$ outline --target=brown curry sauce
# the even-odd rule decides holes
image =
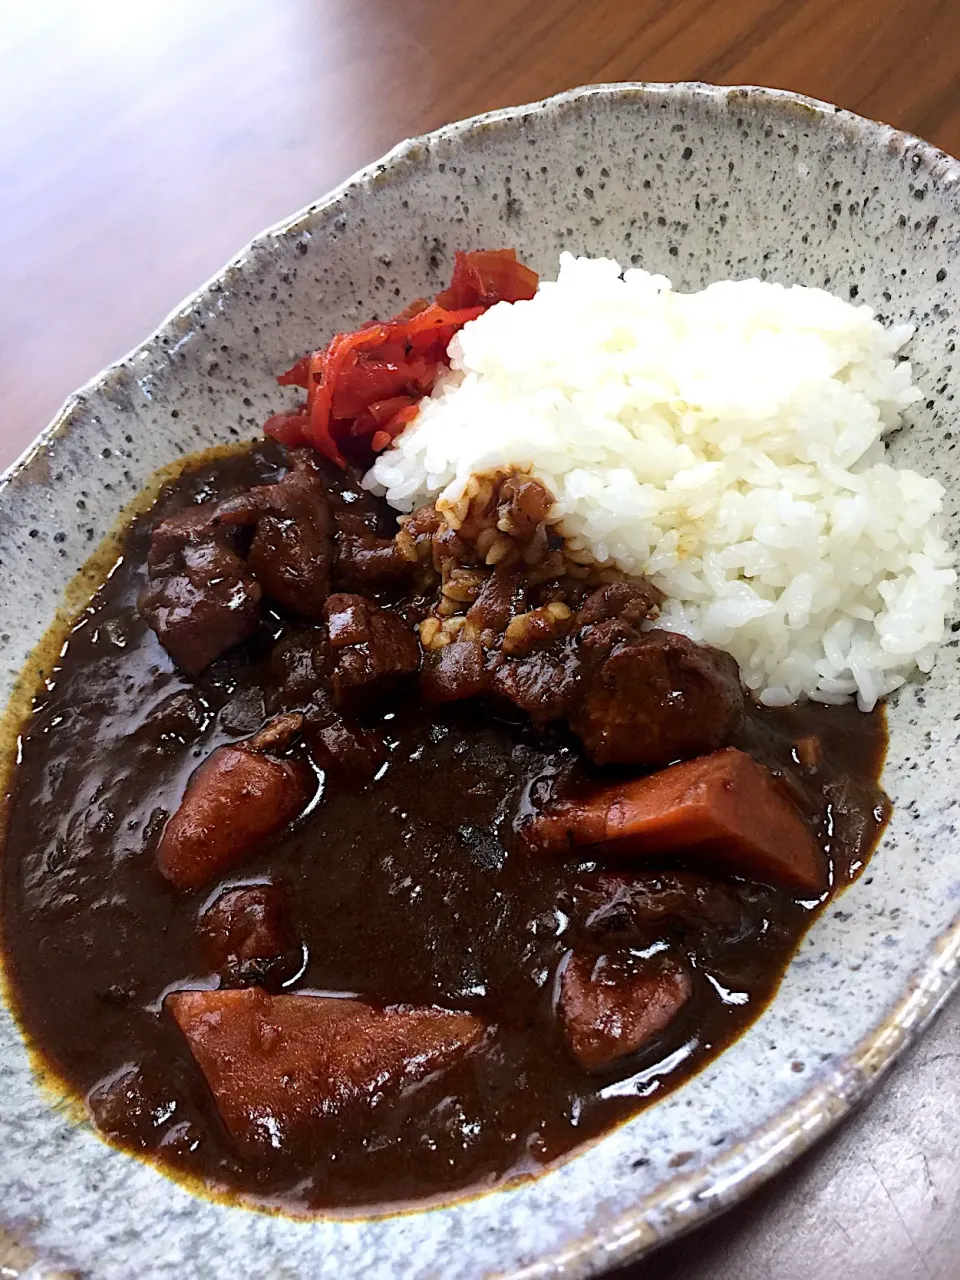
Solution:
[[[603,910],[595,862],[533,858],[515,839],[515,821],[527,795],[562,774],[618,776],[583,764],[576,740],[563,729],[536,730],[522,713],[471,701],[425,708],[414,684],[376,702],[366,718],[387,740],[388,759],[371,782],[324,778],[317,801],[286,833],[208,891],[180,892],[159,875],[154,857],[165,820],[177,808],[190,774],[215,747],[255,733],[263,724],[276,678],[269,654],[279,637],[309,638],[309,626],[271,613],[264,631],[192,678],[179,673],[135,608],[150,536],[157,516],[279,477],[284,459],[276,445],[259,445],[235,457],[191,466],[128,531],[116,569],[79,618],[56,668],[37,695],[9,793],[2,908],[6,967],[17,1012],[30,1042],[87,1106],[109,1140],[220,1192],[296,1212],[362,1212],[473,1191],[531,1173],[628,1118],[698,1070],[746,1029],[771,998],[791,955],[822,904],[739,879],[725,882],[746,925],[734,933],[692,928],[680,941],[694,976],[693,997],[650,1052],[593,1075],[574,1062],[559,1031],[555,1011],[557,972],[572,947],[598,930],[614,933],[624,925]],[[321,1138],[255,1161],[232,1141],[163,996],[174,989],[216,986],[197,928],[198,911],[227,885],[269,881],[282,887],[300,953],[283,989],[359,995],[374,1002],[437,1005],[477,1014],[494,1028],[462,1061],[375,1107],[333,1121]],[[878,780],[885,747],[884,713],[810,705],[779,712],[752,707],[735,744],[788,779],[829,861],[833,893],[859,874],[889,814]],[[334,500],[371,510],[381,504],[331,472]],[[797,743],[816,738],[820,758],[807,758]],[[386,534],[392,518],[384,506],[379,518]]]

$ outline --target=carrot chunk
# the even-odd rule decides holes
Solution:
[[[309,1136],[347,1109],[374,1109],[385,1095],[396,1094],[458,1061],[484,1034],[485,1024],[474,1016],[437,1007],[372,1006],[357,1000],[306,995],[272,994],[256,989],[180,991],[167,996],[164,1006],[178,1024],[208,1084],[226,1129],[249,1155],[268,1154]]]
[[[599,855],[636,862],[662,855],[678,856],[720,871],[820,896],[827,886],[826,867],[811,833],[797,809],[771,772],[735,747],[677,764],[653,774],[601,789],[587,797],[570,800],[538,815],[523,831],[530,847],[550,853],[590,845]]]
[[[316,785],[308,767],[299,759],[275,759],[264,753],[271,743],[261,743],[262,733],[254,739],[218,747],[193,773],[179,807],[167,822],[156,854],[160,872],[179,889],[195,889],[203,887],[251,855],[265,841],[275,836],[303,811]]]

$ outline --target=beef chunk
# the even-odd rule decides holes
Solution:
[[[529,585],[522,575],[499,564],[481,585],[462,619],[459,632],[444,631],[445,623],[439,616],[426,619],[421,625],[420,635],[426,652],[420,681],[427,701],[446,702],[476,697],[492,691],[516,702],[545,722],[551,714],[541,713],[537,695],[543,680],[543,665],[558,665],[553,657],[524,669],[507,659],[548,648],[570,629],[571,612],[566,606],[553,604],[527,612]]]
[[[138,1063],[129,1062],[93,1086],[87,1095],[86,1104],[95,1124],[103,1135],[141,1150],[155,1149],[176,1105],[175,1097],[161,1082],[144,1072]]]
[[[559,646],[552,649],[535,653],[525,658],[503,660],[494,670],[491,686],[496,693],[508,699],[527,713],[536,725],[543,726],[552,721],[565,717],[578,696],[582,678],[582,667],[574,647]]]
[[[374,514],[359,508],[342,508],[336,512],[337,544],[336,580],[339,587],[363,591],[373,591],[394,587],[408,587],[416,580],[424,587],[435,582],[433,536],[447,527],[442,516],[432,504],[401,518],[399,531],[392,537],[379,537]]]
[[[749,756],[733,747],[673,766],[659,772],[550,804],[521,830],[531,849],[559,852],[581,846],[593,847],[597,856],[635,862],[670,855],[693,861],[711,871],[735,875],[819,897],[827,888],[827,869],[813,836],[781,781]]]
[[[417,670],[420,663],[420,648],[415,635],[401,618],[362,596],[336,593],[328,599],[325,609],[329,640],[334,660],[332,686],[338,703],[347,703],[374,687]]]
[[[659,871],[644,875],[604,872],[593,875],[577,895],[589,908],[585,923],[593,931],[622,934],[635,932],[647,937],[675,930],[685,933],[698,933],[706,928],[731,939],[737,937],[744,925],[744,912],[736,893],[721,881],[686,871]]]
[[[481,696],[491,688],[496,657],[484,645],[492,646],[499,635],[505,631],[515,613],[523,607],[524,587],[515,574],[498,568],[489,576],[466,613],[464,626],[452,642],[440,648],[432,648],[426,653],[421,676],[421,684],[425,698],[429,701],[441,703]]]
[[[255,686],[239,687],[222,707],[217,718],[219,729],[232,737],[242,737],[250,735],[264,722],[266,707],[263,690]]]
[[[423,684],[426,698],[440,702],[492,692],[522,708],[539,727],[565,718],[595,763],[659,766],[725,745],[741,722],[744,702],[737,665],[730,656],[671,632],[639,630],[656,611],[663,594],[644,580],[621,580],[600,588],[589,595],[575,615],[564,601],[551,600],[527,610],[523,580],[500,566],[484,584],[467,613],[457,639],[438,650],[433,632],[423,640],[430,653],[424,667]]]
[[[589,595],[580,608],[577,617],[578,625],[582,628],[616,618],[638,627],[648,618],[656,616],[657,611],[664,598],[663,593],[651,583],[644,579],[630,579],[617,581],[603,586]]]
[[[176,1020],[211,1090],[224,1126],[248,1155],[263,1156],[310,1137],[320,1127],[348,1109],[371,1108],[428,1075],[453,1065],[483,1036],[484,1023],[469,1015],[434,1007],[374,1007],[355,1000],[302,995],[269,995],[256,987],[243,990],[183,991],[168,996],[164,1005]]]
[[[272,650],[270,658],[270,672],[276,684],[277,698],[280,705],[289,710],[307,710],[328,699],[322,675],[327,664],[326,639],[322,629],[305,627],[287,628]]]
[[[279,833],[304,809],[316,786],[308,766],[299,759],[276,759],[265,752],[285,749],[303,722],[301,716],[286,716],[251,739],[215,749],[192,775],[180,806],[166,824],[157,852],[158,866],[164,876],[179,888],[194,889],[209,883],[251,855],[265,841]]]
[[[336,513],[337,551],[336,574],[338,582],[349,587],[370,590],[408,582],[417,570],[418,562],[409,539],[383,538],[378,536],[361,513],[346,510]],[[409,556],[403,549],[405,545],[409,547]]]
[[[655,1042],[682,1010],[693,992],[692,976],[686,966],[667,956],[642,957],[626,950],[598,956],[573,952],[561,976],[558,1008],[562,1029],[571,1053],[585,1070],[596,1071],[608,1068],[626,1056],[638,1054]]]
[[[479,633],[487,631],[493,638],[505,631],[514,615],[524,609],[525,583],[515,575],[498,567],[484,583],[476,599],[465,614],[468,626]]]
[[[192,507],[163,521],[154,532],[147,563],[150,581],[139,595],[138,608],[176,664],[188,674],[197,674],[227,649],[249,638],[259,628],[262,588],[234,548],[227,533],[215,524],[216,503]]]
[[[744,703],[737,664],[728,654],[696,643],[679,634],[655,630],[633,638],[602,637],[602,643],[591,648],[592,633],[600,628],[592,628],[584,637],[584,679],[568,720],[594,762],[601,764],[621,763],[653,767],[708,752],[726,745],[742,720]],[[609,628],[618,624],[602,623],[600,627]]]
[[[191,689],[182,689],[160,700],[144,720],[144,727],[155,735],[159,744],[175,750],[180,746],[194,742],[203,732],[209,722],[211,713],[198,691]]]
[[[555,501],[554,496],[541,481],[528,475],[519,472],[507,476],[500,485],[497,497],[497,527],[519,541],[528,543],[538,533]]]
[[[182,555],[185,547],[198,546],[217,535],[216,515],[217,503],[206,502],[201,504],[188,507],[163,520],[154,528],[146,562],[151,575],[167,575],[176,572],[182,564]]]
[[[273,987],[293,976],[301,965],[301,952],[293,943],[286,916],[284,898],[280,889],[270,882],[224,890],[201,914],[198,929],[208,962],[229,986],[266,982]]]
[[[221,503],[204,503],[162,521],[154,532],[147,565],[151,580],[139,596],[139,609],[179,667],[190,674],[196,674],[227,649],[252,636],[259,624],[263,594],[284,608],[311,618],[319,618],[329,589],[333,553],[332,520],[326,488],[306,450],[294,454],[290,471],[276,484],[255,487]],[[236,529],[253,528],[246,558],[238,550]]]
[[[254,531],[247,558],[248,566],[268,598],[284,608],[308,618],[319,619],[330,590],[330,578],[334,552],[332,515],[325,485],[307,450],[300,450],[291,455],[292,467],[278,483],[253,488],[220,504],[217,510],[217,521],[224,526],[252,526]]]
[[[489,683],[489,675],[486,669],[484,648],[478,639],[458,640],[426,655],[421,674],[421,688],[426,701],[441,703],[479,696],[486,691]]]
[[[330,723],[308,729],[308,736],[314,757],[318,765],[328,771],[347,774],[357,778],[370,778],[387,758],[387,750],[384,742],[376,733],[364,730],[334,718]]]

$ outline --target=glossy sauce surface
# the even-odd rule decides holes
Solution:
[[[192,469],[131,527],[119,565],[78,622],[23,731],[22,759],[13,779],[3,871],[3,936],[14,999],[30,1040],[82,1098],[107,1137],[221,1190],[298,1211],[360,1211],[476,1189],[529,1173],[608,1129],[675,1086],[738,1036],[768,1002],[796,945],[820,905],[748,881],[725,881],[741,921],[733,930],[660,921],[634,936],[605,899],[596,864],[533,858],[516,840],[515,823],[530,795],[560,775],[618,776],[586,766],[571,734],[535,730],[521,713],[480,703],[428,709],[413,686],[377,703],[367,720],[387,741],[388,759],[371,782],[323,778],[319,799],[290,831],[208,892],[183,893],[161,879],[154,861],[159,836],[197,764],[216,746],[256,732],[274,707],[277,677],[269,655],[279,637],[309,644],[311,628],[275,615],[268,630],[192,678],[179,673],[135,610],[151,528],[159,514],[277,477],[282,455],[270,445]],[[322,1138],[254,1160],[232,1144],[185,1042],[161,1001],[171,989],[215,985],[197,929],[198,914],[224,887],[269,879],[283,888],[303,961],[284,989],[353,994],[381,1003],[435,1004],[475,1013],[492,1027],[480,1047],[447,1071],[357,1114],[332,1121]],[[785,776],[830,861],[834,889],[856,876],[876,841],[888,811],[877,782],[886,741],[883,714],[812,706],[788,711],[751,710],[736,744]],[[650,948],[658,929],[693,967],[694,997],[652,1050],[596,1075],[570,1057],[555,1017],[557,974],[572,946],[597,937]],[[375,503],[334,477],[334,503]]]

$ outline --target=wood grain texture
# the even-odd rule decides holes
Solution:
[[[104,0],[38,0],[4,7],[0,49],[0,465],[9,462],[43,426],[69,391],[145,336],[174,305],[259,230],[321,193],[404,137],[481,110],[531,100],[580,83],[622,79],[694,79],[789,86],[924,135],[948,150],[960,151],[960,99],[955,82],[960,33],[958,0],[485,0],[168,0],[163,5]]]
[[[144,337],[174,305],[262,228],[308,202],[404,137],[482,110],[532,100],[584,82],[691,79],[774,85],[812,94],[919,134],[954,154],[960,152],[960,0],[163,0],[36,0],[3,6],[0,47],[0,466],[10,462],[45,424],[68,392]],[[915,1275],[947,1280],[960,1276],[959,1089],[952,1063],[960,1056],[960,1017],[956,1005],[869,1111],[743,1209],[622,1274],[636,1280],[898,1280]]]

